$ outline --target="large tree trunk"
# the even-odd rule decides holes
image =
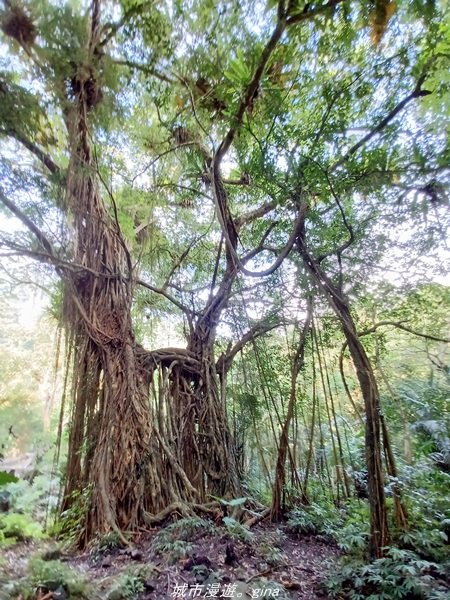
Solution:
[[[146,466],[146,458],[152,455],[150,415],[148,401],[148,376],[141,367],[131,324],[132,276],[128,254],[118,226],[108,214],[98,188],[98,179],[90,142],[88,115],[92,107],[95,81],[90,77],[77,80],[74,104],[67,116],[71,157],[67,178],[66,208],[74,235],[74,261],[79,267],[66,276],[64,316],[74,344],[73,407],[64,502],[64,510],[73,505],[75,492],[85,491],[85,515],[80,543],[84,544],[96,534],[111,530],[133,529],[141,520],[144,510],[155,503],[161,508],[161,498],[146,499],[147,489],[158,489],[160,473],[155,472],[154,465]]]
[[[357,332],[348,301],[337,287],[329,278],[318,263],[309,253],[305,243],[304,230],[298,239],[298,248],[304,264],[311,277],[324,292],[330,305],[333,309],[341,324],[356,371],[365,406],[365,452],[368,475],[368,491],[370,511],[370,555],[375,558],[383,556],[383,549],[389,543],[389,533],[385,498],[380,433],[380,396],[375,376],[369,359]]]
[[[91,39],[87,51],[92,70],[85,63],[73,83],[74,99],[65,113],[71,156],[67,177],[66,208],[74,238],[73,258],[77,268],[64,272],[65,293],[64,306],[65,321],[73,344],[73,411],[71,420],[65,489],[62,509],[79,520],[78,542],[82,547],[95,536],[114,530],[123,538],[121,531],[133,531],[140,525],[157,521],[177,510],[187,514],[192,506],[198,506],[212,493],[219,495],[232,494],[238,487],[225,412],[218,390],[212,350],[216,323],[228,295],[223,294],[195,330],[187,351],[147,353],[135,343],[131,317],[133,277],[131,260],[117,221],[114,200],[111,196],[115,218],[111,217],[100,194],[97,167],[91,144],[89,114],[102,97],[94,76],[99,58],[96,53],[99,28],[98,3],[93,3]]]
[[[227,303],[235,272],[227,271],[218,290],[210,299],[192,327],[186,351],[174,348],[158,350],[151,353],[151,360],[148,360],[149,368],[158,371],[159,385],[151,391],[157,414],[161,406],[165,406],[165,437],[175,441],[177,460],[197,493],[197,502],[206,502],[210,496],[234,496],[240,494],[240,488],[235,448],[228,427],[225,403],[225,399],[220,392],[220,383],[216,368],[214,353],[215,332],[221,314]],[[162,419],[158,419],[160,429]]]
[[[366,462],[368,474],[368,494],[371,518],[370,523],[371,527],[370,552],[372,557],[377,558],[383,556],[383,548],[387,546],[389,541],[389,535],[384,488],[384,479],[381,455],[380,424],[380,399],[376,379],[370,361],[357,333],[356,328],[347,303],[331,302],[340,321],[356,370],[365,406],[365,444]]]

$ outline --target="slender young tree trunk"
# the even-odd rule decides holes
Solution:
[[[370,361],[358,335],[348,302],[340,291],[327,276],[317,262],[310,255],[305,244],[304,230],[297,240],[299,253],[308,272],[316,283],[325,293],[329,303],[339,320],[355,366],[359,383],[365,406],[365,452],[368,475],[368,494],[369,498],[371,534],[370,539],[370,553],[372,557],[382,557],[383,549],[389,543],[389,534],[384,487],[380,433],[380,399],[376,379]]]
[[[275,473],[275,480],[273,488],[272,504],[271,509],[271,520],[275,522],[279,521],[282,515],[282,509],[283,495],[286,475],[285,470],[285,464],[289,446],[289,430],[294,412],[294,407],[297,395],[297,381],[299,373],[302,369],[304,364],[304,354],[306,342],[311,322],[312,312],[311,302],[309,300],[305,322],[301,333],[299,342],[292,365],[291,374],[291,382],[290,395],[285,420],[283,424],[278,447],[278,452]]]
[[[389,535],[384,488],[384,478],[381,457],[380,422],[380,411],[379,392],[373,370],[366,352],[357,334],[355,325],[348,306],[344,304],[339,307],[336,303],[334,307],[342,326],[357,373],[362,395],[364,400],[366,421],[365,426],[365,448],[368,477],[368,492],[371,517],[371,535],[370,552],[373,557],[381,557],[383,553],[383,548],[388,545]]]
[[[390,441],[390,438],[384,415],[380,415],[381,428],[382,434],[383,445],[385,452],[385,457],[386,467],[389,475],[392,479],[392,489],[394,501],[394,510],[397,529],[405,531],[408,527],[408,515],[406,507],[402,500],[402,496],[400,487],[397,482],[398,480],[398,473],[395,458]]]
[[[403,503],[401,489],[398,483],[398,473],[394,454],[390,440],[390,437],[385,418],[383,414],[380,414],[380,420],[386,467],[389,475],[392,479],[391,483],[392,487],[394,502],[394,510],[397,529],[405,531],[408,527],[408,513],[405,504]],[[383,371],[381,364],[378,338],[376,338],[376,363],[377,369],[392,398],[396,398],[396,395]]]

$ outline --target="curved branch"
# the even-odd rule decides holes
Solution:
[[[219,157],[216,155],[213,162],[212,172],[213,178],[213,194],[218,218],[226,244],[227,250],[231,259],[235,266],[244,274],[250,277],[265,277],[275,272],[280,266],[292,249],[298,237],[304,226],[304,222],[307,209],[305,203],[301,203],[299,213],[288,241],[278,257],[270,267],[262,271],[251,271],[247,269],[239,258],[236,251],[237,233],[235,223],[231,216],[228,208],[226,195],[219,170]]]
[[[402,100],[368,133],[360,140],[351,147],[340,159],[330,166],[329,171],[331,173],[353,156],[360,148],[369,142],[372,138],[383,130],[396,116],[400,112],[412,101],[417,98],[426,96],[431,94],[432,92],[421,88],[427,74],[423,74],[419,79],[414,90]]]
[[[434,341],[446,343],[450,343],[450,339],[435,336],[416,331],[407,326],[403,325],[403,322],[399,322],[386,320],[387,321],[381,321],[375,324],[370,328],[360,332],[358,332],[358,336],[361,337],[368,335],[376,331],[379,327],[384,326],[392,326],[402,330],[415,336],[420,337]]]
[[[246,213],[235,219],[236,228],[239,230],[242,226],[250,223],[259,218],[264,216],[276,208],[277,204],[276,200],[271,200],[273,201],[268,202],[253,210]],[[224,183],[228,183],[225,180]]]
[[[53,248],[50,242],[47,238],[26,214],[21,211],[17,206],[6,197],[2,189],[0,187],[0,201],[24,224],[37,239],[43,248],[49,255],[53,257],[54,253]]]
[[[148,351],[141,347],[138,350],[140,363],[144,369],[145,368],[152,370],[161,365],[169,368],[172,365],[178,363],[182,364],[184,369],[196,372],[200,370],[201,366],[199,362],[189,350],[181,348],[163,348],[152,351]]]
[[[130,60],[124,59],[116,59],[112,60],[113,64],[120,66],[125,66],[131,69],[134,69],[144,73],[147,75],[152,76],[160,80],[173,85],[177,84],[177,80],[172,78],[166,74],[162,73],[156,69],[144,64],[138,63]]]
[[[54,175],[60,175],[61,169],[53,160],[50,155],[45,152],[34,143],[20,133],[12,130],[1,130],[0,128],[0,133],[13,138],[28,150],[43,163],[46,168]]]
[[[241,339],[236,342],[227,352],[222,354],[217,361],[216,367],[218,372],[222,375],[227,373],[236,355],[244,348],[246,344],[282,325],[281,320],[280,322],[270,323],[258,323],[243,335]]]
[[[416,336],[435,341],[446,343],[450,343],[449,339],[442,338],[418,332],[402,324],[404,322],[386,321],[380,321],[370,328],[357,333],[358,337],[363,337],[375,332],[380,326],[392,326]],[[344,371],[344,353],[348,345],[348,341],[345,341],[342,346],[339,358],[339,368],[345,391],[359,419],[362,421],[362,418],[352,396],[348,385],[346,379]]]
[[[22,246],[11,240],[9,240],[2,238],[4,239],[0,239],[0,246],[5,246],[12,249],[14,252],[2,255],[3,256],[27,256],[40,262],[54,266],[60,275],[63,270],[75,273],[86,273],[98,278],[111,279],[123,279],[123,275],[115,273],[102,273],[83,265],[66,260],[48,252],[40,251]]]
[[[173,304],[179,308],[187,317],[190,323],[193,314],[196,313],[184,305],[165,290],[152,285],[148,283],[143,280],[138,278],[134,280],[136,284],[146,288],[153,292],[163,296]]]

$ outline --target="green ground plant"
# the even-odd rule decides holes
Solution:
[[[0,545],[8,545],[19,542],[35,539],[44,539],[46,536],[42,530],[42,526],[38,523],[30,516],[26,514],[12,513],[7,513],[9,514],[0,515]]]
[[[58,560],[44,560],[40,557],[34,557],[29,560],[28,569],[29,574],[26,582],[32,585],[35,590],[37,586],[44,586],[49,589],[54,591],[60,588],[64,589],[71,598],[86,598],[87,586],[86,580],[81,572],[68,565]]]
[[[253,539],[253,533],[244,525],[234,518],[225,516],[227,517],[223,517],[223,522],[226,529],[227,534],[230,538],[234,540],[239,541],[246,543],[250,543]]]
[[[134,600],[140,597],[140,596],[145,589],[145,582],[152,573],[151,567],[141,566],[128,569],[126,572],[119,576],[107,594],[107,600]]]
[[[213,527],[211,523],[203,519],[196,517],[190,517],[181,519],[160,530],[153,539],[151,546],[154,552],[168,556],[171,562],[175,562],[181,558],[186,557],[192,547],[192,542],[197,535],[213,531]]]
[[[332,571],[326,582],[326,590],[332,598],[347,598],[353,600],[399,600],[403,599],[414,600],[443,600],[448,598],[448,587],[445,582],[445,567],[434,562],[423,560],[414,552],[391,547],[387,552],[385,557],[376,560],[368,564],[362,561],[352,560],[345,564],[341,564]]]
[[[307,534],[314,535],[318,534],[333,537],[339,527],[342,523],[342,514],[330,503],[324,503],[314,502],[309,505],[301,506],[295,508],[290,512],[288,522],[288,530],[293,533],[300,534]]]

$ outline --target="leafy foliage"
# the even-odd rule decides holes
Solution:
[[[181,558],[185,558],[189,553],[189,551],[192,546],[191,542],[196,536],[201,535],[211,530],[212,526],[208,521],[195,517],[191,517],[181,519],[164,528],[158,532],[152,541],[152,548],[155,552],[164,554],[171,557],[172,562],[176,562]]]
[[[385,557],[368,564],[352,562],[338,568],[329,578],[326,585],[327,592],[334,598],[350,598],[354,600],[360,600],[367,598],[374,600],[395,600],[405,598],[413,600],[442,600],[447,597],[448,589],[445,583],[445,572],[443,567],[435,563],[424,560],[413,552],[396,548],[390,548]]]
[[[233,539],[241,541],[245,543],[249,543],[252,541],[253,535],[251,531],[237,520],[233,517],[223,516],[223,522],[226,528],[228,536]]]
[[[10,483],[14,483],[18,481],[18,478],[14,475],[8,472],[4,471],[0,471],[0,486],[3,486]]]
[[[283,501],[291,509],[288,526],[294,533],[334,537],[341,549],[363,561],[369,536],[364,444],[364,410],[359,383],[339,323],[330,309],[329,298],[346,300],[380,388],[381,411],[390,431],[393,460],[384,484],[390,510],[401,492],[411,524],[403,529],[391,518],[393,545],[384,561],[351,567],[359,584],[351,588],[348,572],[339,584],[349,594],[386,595],[389,581],[399,595],[441,593],[429,559],[437,562],[446,552],[448,517],[444,504],[450,461],[448,402],[449,355],[443,341],[448,323],[449,289],[428,281],[443,275],[450,147],[441,130],[448,111],[448,8],[441,2],[358,1],[299,5],[295,2],[172,2],[155,4],[129,0],[105,8],[100,29],[105,38],[88,64],[89,13],[76,3],[29,2],[28,36],[14,35],[7,6],[1,20],[12,60],[0,65],[1,174],[10,203],[2,201],[2,215],[22,215],[10,232],[7,220],[0,247],[13,262],[18,252],[43,264],[33,280],[55,268],[55,276],[74,274],[75,288],[91,274],[90,265],[74,264],[74,243],[82,238],[87,221],[74,233],[67,165],[75,158],[70,138],[73,107],[83,81],[99,93],[83,120],[89,140],[89,187],[99,189],[99,204],[127,259],[106,273],[104,280],[129,282],[133,347],[180,346],[184,357],[204,338],[211,358],[214,382],[181,367],[187,395],[201,383],[221,392],[220,406],[226,405],[245,490],[270,503],[280,437],[292,392],[293,412],[287,439]],[[7,453],[28,450],[29,441],[51,443],[60,425],[47,402],[51,368],[48,332],[25,332],[11,326],[1,328],[1,433]],[[0,535],[18,538],[48,511],[44,499],[56,482],[40,474],[31,482],[8,483],[14,510],[23,510],[27,516],[8,514]],[[153,549],[177,559],[188,554],[192,538],[211,527],[203,520],[183,519],[155,535]],[[56,530],[75,540],[96,496],[88,485],[68,497],[69,506]],[[167,383],[180,359],[148,381],[163,433],[174,425],[167,416],[178,380]],[[314,301],[314,328],[305,345],[305,360],[296,382],[292,377],[301,321],[311,297]],[[250,542],[252,533],[230,515],[223,520],[229,536]],[[66,280],[53,295],[53,316],[63,315],[70,297]],[[12,265],[1,300],[29,274],[17,265]],[[212,439],[210,430],[201,431],[203,408],[190,421],[192,440]],[[311,265],[321,269],[338,293],[325,291],[311,277]],[[129,575],[122,594],[138,595],[142,584],[140,576]],[[93,447],[82,440],[75,459],[89,466]],[[101,552],[116,547],[117,537],[101,531],[98,541]],[[89,427],[80,428],[80,439],[103,422],[97,402]],[[167,436],[171,463],[180,448],[176,431]],[[249,276],[247,271],[264,270],[286,251],[283,261],[267,275]],[[100,388],[91,398],[104,397],[108,369],[99,369]],[[270,38],[285,6],[283,34]],[[231,510],[246,502],[244,497],[220,502]],[[179,404],[195,412],[199,398]],[[2,310],[2,321],[16,322],[16,315]],[[310,256],[305,260],[297,251],[304,241]],[[164,406],[162,390],[168,390],[169,402]],[[56,255],[49,257],[47,238]],[[53,490],[50,509],[57,507]]]
[[[332,536],[337,529],[341,521],[339,513],[331,504],[320,504],[315,502],[307,506],[297,507],[290,512],[288,523],[289,530],[294,533],[307,534],[319,534]]]
[[[38,557],[30,559],[29,566],[30,580],[35,585],[45,585],[50,583],[52,589],[56,590],[60,586],[68,591],[71,596],[76,597],[83,597],[86,590],[86,584],[81,573],[68,565],[62,562],[54,560],[46,561]]]
[[[134,600],[140,597],[140,595],[146,589],[144,585],[146,580],[152,572],[151,565],[150,567],[142,566],[128,569],[125,573],[121,574],[114,584],[109,590],[107,594],[107,600]]]
[[[13,542],[20,541],[26,541],[35,538],[39,539],[45,537],[42,531],[42,527],[28,515],[15,513],[9,513],[11,514],[0,515],[0,530],[2,537]]]

